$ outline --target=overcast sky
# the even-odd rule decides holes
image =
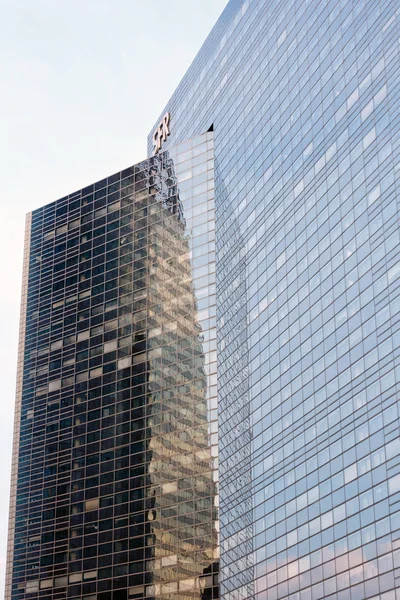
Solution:
[[[0,0],[0,178],[2,189],[0,196],[0,355],[2,409],[0,420],[0,594],[3,595],[11,454],[24,223],[26,213],[145,158],[147,134],[226,4],[226,0],[86,0]]]

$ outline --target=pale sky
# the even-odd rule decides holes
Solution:
[[[0,0],[0,179],[3,190],[0,195],[0,358],[2,405],[0,424],[0,592],[3,597],[13,419],[24,223],[26,213],[145,158],[147,134],[182,77],[226,4],[227,0],[75,0]]]

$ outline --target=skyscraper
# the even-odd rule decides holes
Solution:
[[[132,243],[133,276],[126,270],[122,249],[113,268],[125,291],[111,287],[105,271],[75,282],[74,262],[59,265],[43,213],[38,211],[38,239],[33,229],[26,248],[31,261],[20,336],[26,341],[20,353],[19,401],[26,404],[17,423],[12,502],[20,500],[19,519],[10,534],[10,566],[14,552],[14,597],[222,597],[225,600],[400,600],[400,251],[398,181],[400,169],[399,8],[395,0],[231,0],[148,136],[149,159],[139,169],[116,180],[139,174],[159,195],[157,211],[168,215],[166,222],[134,215],[128,223],[147,218],[146,231]],[[150,484],[132,482],[129,502],[139,502],[141,509],[125,508],[132,515],[136,534],[127,533],[129,551],[137,552],[140,536],[149,538],[151,551],[143,543],[141,559],[128,558],[124,565],[147,561],[140,583],[135,572],[119,574],[119,554],[126,551],[113,546],[106,556],[116,557],[113,573],[100,556],[100,534],[70,523],[68,552],[74,552],[72,528],[80,527],[76,542],[86,555],[85,534],[95,556],[88,554],[77,571],[82,581],[75,580],[74,559],[68,557],[68,571],[57,557],[66,544],[54,522],[45,524],[46,511],[63,509],[62,461],[53,453],[70,452],[71,471],[66,471],[65,483],[75,485],[73,459],[85,460],[85,476],[78,461],[76,477],[86,491],[77,514],[90,518],[97,497],[101,508],[102,490],[91,495],[91,477],[103,476],[90,463],[89,441],[70,449],[63,446],[63,393],[59,391],[57,451],[35,406],[41,407],[41,393],[34,397],[33,382],[41,390],[41,361],[31,365],[28,344],[35,339],[32,349],[60,342],[70,313],[55,314],[50,323],[46,310],[36,316],[41,288],[36,291],[36,272],[47,276],[47,263],[35,263],[34,241],[43,244],[39,260],[52,260],[53,291],[64,290],[51,302],[67,301],[69,286],[78,286],[77,293],[89,292],[91,312],[97,305],[92,298],[104,293],[99,312],[88,315],[89,305],[75,308],[76,336],[108,322],[107,311],[120,311],[109,319],[131,316],[130,331],[116,334],[117,341],[136,332],[135,319],[146,309],[146,327],[136,330],[144,335],[111,361],[132,360],[126,389],[130,402],[137,401],[137,418],[129,415],[129,434],[138,450],[129,448],[129,468],[136,468],[131,459],[140,454],[141,473],[128,474]],[[116,392],[102,392],[100,406],[84,395],[70,415],[86,414],[128,401]],[[215,350],[218,357],[218,447],[219,447],[220,562],[218,567],[216,508]],[[165,312],[159,297],[188,316],[179,339],[164,327]],[[107,378],[108,351],[102,338],[96,361],[81,368],[88,373],[85,384],[89,393],[91,376]],[[60,466],[52,484],[53,500],[45,500],[43,469],[58,461]],[[115,261],[112,229],[98,232],[103,255]],[[187,467],[168,453],[187,444],[198,459]],[[190,478],[193,510],[191,519],[178,512],[186,493],[178,494]],[[98,346],[73,340],[76,365],[90,358],[77,354]],[[95,196],[84,208],[87,191],[78,196],[82,212],[103,210]],[[30,571],[51,547],[52,561],[42,571]],[[71,441],[83,434],[83,422],[66,425]],[[65,227],[61,200],[50,229]],[[170,521],[190,535],[162,536]],[[119,193],[112,178],[92,192]],[[43,401],[50,416],[54,390],[43,387]],[[193,427],[182,437],[177,433],[190,410]],[[50,362],[45,387],[57,377],[58,362]],[[110,494],[118,520],[118,485]],[[92,270],[97,266],[96,243],[91,244]],[[103,440],[110,426],[99,422],[97,430]],[[142,188],[130,190],[126,211]],[[85,257],[87,239],[74,252]],[[52,592],[41,587],[43,579],[52,581]],[[133,433],[133,424],[138,419],[142,434]],[[177,392],[174,381],[183,378],[183,388]],[[127,468],[114,462],[113,473]],[[213,575],[219,568],[219,591]],[[49,519],[67,518],[62,511]],[[197,143],[207,148],[197,155]],[[31,537],[26,529],[38,525]],[[74,367],[74,377],[80,377],[80,368]]]
[[[162,113],[170,112],[170,133],[164,148],[214,127],[215,149],[216,258],[220,506],[221,542],[220,590],[222,599],[359,600],[400,598],[400,489],[399,386],[400,382],[399,287],[400,277],[398,176],[400,168],[399,61],[399,3],[393,0],[305,0],[231,0]]]
[[[213,135],[209,132],[28,214],[11,511],[7,597],[111,599],[148,598],[212,599],[218,597],[218,553],[214,232]]]

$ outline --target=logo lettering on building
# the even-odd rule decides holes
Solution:
[[[161,149],[162,143],[166,141],[168,136],[170,135],[169,125],[170,119],[170,114],[171,113],[167,112],[158,126],[153,135],[154,151],[156,155]]]

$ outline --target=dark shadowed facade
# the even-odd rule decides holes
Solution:
[[[76,598],[114,600],[149,598],[212,599],[218,597],[218,554],[214,227],[213,136],[211,132],[105,179],[28,215],[17,413],[13,472],[7,598]]]

